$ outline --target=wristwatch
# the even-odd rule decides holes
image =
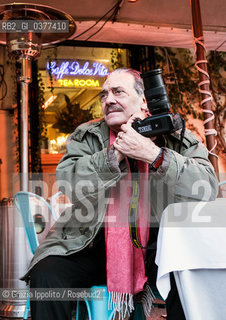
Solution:
[[[159,153],[155,160],[154,160],[152,164],[149,165],[150,170],[155,171],[157,171],[158,167],[159,168],[163,161],[164,154],[164,150],[161,148]]]

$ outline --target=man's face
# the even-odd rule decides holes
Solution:
[[[111,129],[115,130],[119,130],[120,126],[128,121],[128,120],[133,113],[141,111],[142,105],[145,105],[143,95],[138,95],[134,87],[134,79],[132,75],[123,71],[122,73],[115,73],[111,74],[105,82],[102,91],[100,95],[104,117],[107,124]]]

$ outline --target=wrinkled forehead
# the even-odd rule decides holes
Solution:
[[[122,73],[113,73],[109,75],[107,79],[104,83],[103,86],[103,90],[110,90],[111,88],[115,88],[119,87],[123,88],[127,90],[134,90],[135,92],[135,82],[134,78],[131,74],[124,72],[120,72]]]

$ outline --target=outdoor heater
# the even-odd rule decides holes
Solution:
[[[32,77],[31,66],[32,60],[36,58],[40,55],[42,46],[45,47],[69,39],[73,38],[76,30],[76,26],[73,18],[69,15],[52,7],[34,4],[20,3],[0,5],[0,22],[3,23],[1,30],[6,30],[6,33],[0,33],[0,44],[6,44],[10,55],[16,58],[21,64],[21,74],[18,78],[17,81],[21,83],[21,117],[20,121],[21,125],[20,130],[21,134],[20,141],[21,169],[21,190],[28,191],[28,91],[29,85],[32,81]]]
[[[32,81],[32,74],[31,70],[32,60],[38,57],[41,52],[41,47],[52,45],[68,39],[72,39],[75,35],[76,27],[74,20],[70,15],[51,7],[36,4],[18,3],[0,5],[0,21],[1,25],[0,40],[0,44],[7,45],[9,54],[14,57],[21,63],[21,73],[17,80],[21,85],[20,147],[21,161],[21,179],[20,190],[29,192],[28,157],[28,105],[29,85]],[[12,289],[19,292],[27,289],[25,282],[18,279],[25,274],[31,258],[31,253],[27,242],[26,237],[21,218],[19,213],[10,201],[1,206],[0,225],[0,253],[1,257],[0,274],[1,274],[0,283],[1,288]],[[25,298],[13,299],[9,297],[1,298],[0,309],[0,318],[22,318],[24,313],[26,302]],[[3,34],[3,29],[6,30]]]

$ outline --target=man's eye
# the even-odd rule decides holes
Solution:
[[[115,90],[114,94],[118,95],[124,92],[122,91],[124,90],[118,89],[116,90]]]
[[[100,96],[100,100],[106,99],[107,95],[107,93],[102,93]]]

